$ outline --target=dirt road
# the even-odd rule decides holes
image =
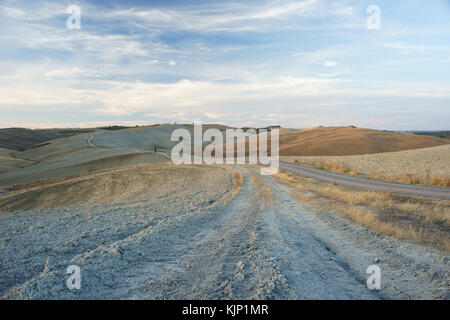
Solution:
[[[249,299],[256,298],[295,299],[310,299],[449,298],[449,258],[445,253],[393,239],[352,224],[331,212],[315,212],[300,205],[289,196],[289,187],[279,184],[272,177],[259,175],[257,170],[237,165],[220,167],[202,166],[187,170],[179,169],[155,174],[138,171],[131,178],[129,173],[107,175],[109,186],[113,186],[124,177],[129,177],[130,183],[120,190],[121,199],[98,205],[80,205],[71,207],[2,213],[0,219],[1,244],[0,293],[3,299],[34,298],[190,299]],[[367,267],[376,263],[381,269],[381,291],[372,291],[366,288]],[[82,279],[80,290],[68,290],[66,286],[66,268],[70,265],[80,266]],[[243,179],[241,184],[230,178],[239,173]],[[151,181],[162,176],[169,182],[163,180]]]
[[[390,192],[417,196],[421,196],[442,199],[450,199],[450,189],[433,187],[417,186],[381,181],[366,179],[333,173],[326,171],[305,166],[298,164],[280,161],[280,168],[307,177],[326,182],[353,188],[383,192]]]

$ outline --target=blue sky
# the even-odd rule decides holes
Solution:
[[[187,122],[198,120],[236,125],[261,126],[271,124],[300,128],[321,125],[356,125],[360,127],[398,130],[421,129],[449,129],[450,117],[450,1],[439,0],[357,1],[304,0],[238,1],[107,1],[37,1],[1,0],[0,8],[0,126],[54,127],[93,126],[112,124],[148,124],[158,122]],[[81,10],[81,29],[69,30],[66,25],[69,5],[77,5]],[[381,15],[381,29],[367,29],[369,5],[379,6]]]

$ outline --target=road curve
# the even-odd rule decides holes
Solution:
[[[435,198],[440,199],[450,199],[450,189],[443,188],[419,186],[402,184],[382,181],[366,179],[355,177],[338,174],[297,164],[288,162],[280,161],[280,169],[286,170],[306,177],[325,182],[352,188],[381,192],[389,192],[409,195]]]

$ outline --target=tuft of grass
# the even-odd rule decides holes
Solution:
[[[334,161],[323,159],[313,162],[313,166],[321,169],[330,171],[338,173],[342,173],[349,174],[358,175],[359,173],[358,171],[349,167],[345,165],[340,161]]]
[[[407,174],[401,174],[393,176],[380,177],[388,180],[408,184],[413,184],[424,185],[437,186],[450,187],[450,177],[441,178],[430,170],[427,169],[425,174],[420,176],[421,175]]]
[[[232,198],[233,198],[240,192],[242,185],[243,187],[243,181],[244,183],[243,177],[240,173],[236,172],[233,172],[232,175],[232,192],[231,190]]]

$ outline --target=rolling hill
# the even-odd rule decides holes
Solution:
[[[0,149],[0,186],[7,186],[72,176],[131,165],[169,161],[168,157],[161,152],[169,152],[177,142],[171,141],[171,134],[175,129],[184,128],[193,133],[193,125],[181,124],[177,125],[163,124],[164,125],[129,128],[121,130],[103,130],[99,129],[94,132],[82,133],[66,138],[56,139],[30,147],[22,151]],[[210,124],[204,126],[204,130],[211,128],[226,129],[226,126]],[[16,138],[20,140],[22,131],[16,131],[20,134]]]
[[[3,148],[13,150],[23,150],[35,145],[55,139],[68,137],[82,133],[90,132],[96,129],[41,129],[13,128],[5,128],[0,130],[0,148]]]
[[[0,186],[6,186],[14,184],[27,183],[34,181],[52,179],[130,165],[168,161],[167,154],[177,142],[171,141],[171,135],[174,129],[183,128],[193,131],[193,126],[185,124],[173,125],[162,125],[131,128],[120,130],[98,130],[69,137],[56,139],[32,146],[22,151],[0,149]],[[347,127],[321,127],[312,129],[292,130],[280,130],[280,156],[326,156],[357,155],[397,151],[430,147],[450,144],[449,140],[428,136],[405,133],[396,133],[376,130]],[[223,130],[230,127],[215,124],[203,125],[204,132],[209,128],[216,128]],[[21,140],[24,131],[17,131],[16,140]],[[41,137],[40,132],[29,130],[36,133]]]
[[[319,127],[315,128],[281,132],[280,134],[280,155],[287,156],[327,156],[356,155],[389,152],[416,149],[444,145],[450,143],[447,139],[443,139],[435,137],[408,133],[399,133],[369,129],[349,127]]]

